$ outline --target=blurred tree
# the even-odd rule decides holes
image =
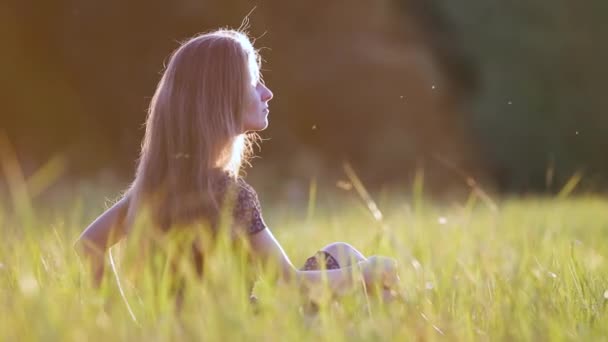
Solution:
[[[369,185],[409,179],[416,168],[424,167],[428,180],[437,190],[462,181],[436,159],[440,158],[475,176],[483,171],[483,161],[476,157],[480,148],[498,169],[504,169],[508,186],[541,184],[548,145],[554,153],[556,164],[576,165],[561,154],[584,159],[580,135],[595,134],[606,120],[598,116],[567,143],[554,130],[567,130],[578,121],[566,121],[567,113],[551,117],[551,125],[533,113],[585,112],[597,107],[575,97],[562,108],[567,89],[590,92],[597,92],[588,81],[595,71],[582,65],[589,57],[574,51],[590,51],[594,43],[564,29],[563,22],[583,33],[594,32],[599,15],[578,5],[562,5],[569,10],[568,20],[541,12],[548,6],[533,4],[508,5],[479,3],[457,6],[446,1],[378,0],[315,0],[299,2],[230,0],[124,1],[88,2],[76,0],[64,0],[36,5],[17,1],[1,14],[9,53],[1,57],[15,67],[9,71],[5,94],[10,94],[1,122],[23,155],[42,162],[55,153],[66,153],[73,162],[72,172],[85,175],[103,167],[124,170],[123,176],[131,177],[143,131],[141,127],[149,101],[169,53],[178,46],[178,40],[221,26],[238,27],[246,14],[257,6],[251,17],[251,31],[265,59],[265,78],[275,93],[271,114],[271,128],[262,135],[273,138],[263,149],[261,165],[279,178],[341,173],[341,161],[350,160]],[[575,57],[580,71],[565,73],[553,71]],[[548,43],[553,31],[566,35],[557,45]],[[578,44],[572,51],[563,51],[567,41]],[[471,126],[479,135],[471,135]]]
[[[608,46],[605,42],[608,26],[604,16],[608,11],[608,2],[601,0],[578,2],[559,0],[548,2],[535,2],[519,1],[502,3],[482,1],[468,2],[466,6],[445,0],[437,0],[463,38],[461,47],[475,58],[480,68],[481,84],[473,108],[472,126],[477,133],[486,158],[493,166],[495,177],[503,189],[520,190],[555,190],[578,170],[583,170],[590,186],[606,185],[608,165],[604,150],[608,147],[608,120],[605,112],[608,104],[603,84],[608,74]],[[553,170],[553,184],[547,184],[547,170]]]

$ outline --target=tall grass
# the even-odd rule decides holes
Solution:
[[[429,339],[486,340],[606,339],[608,335],[607,315],[608,291],[608,200],[590,197],[573,199],[530,199],[501,201],[496,211],[481,205],[438,207],[422,201],[416,204],[403,200],[388,201],[383,220],[393,240],[379,238],[376,219],[357,204],[347,205],[338,210],[324,210],[320,204],[310,220],[273,220],[273,212],[284,210],[280,204],[266,209],[265,214],[275,233],[295,262],[301,262],[321,246],[333,241],[346,240],[369,254],[394,255],[400,262],[402,300],[386,303],[374,296],[368,297],[357,291],[338,302],[324,302],[317,314],[307,314],[297,289],[277,283],[271,274],[262,274],[254,289],[259,301],[255,306],[249,303],[245,263],[231,252],[229,244],[216,248],[209,259],[207,273],[202,283],[192,281],[188,285],[182,310],[178,313],[161,276],[152,274],[132,280],[123,267],[125,245],[115,248],[113,253],[125,293],[121,298],[114,278],[109,277],[99,290],[90,286],[87,273],[70,246],[96,212],[77,198],[67,202],[56,212],[39,215],[4,209],[0,214],[3,236],[0,253],[0,340],[70,340],[135,339],[172,340],[180,338],[211,340],[299,340],[317,338],[325,340]],[[128,312],[126,302],[130,305],[136,320]]]
[[[72,244],[83,228],[102,211],[102,199],[110,191],[85,185],[65,186],[65,193],[44,201],[27,196],[28,181],[4,163],[5,175],[11,175],[11,190],[0,196],[0,224],[2,235],[0,246],[0,340],[13,341],[44,340],[282,340],[485,340],[608,340],[608,199],[597,197],[504,199],[490,206],[473,196],[469,201],[445,206],[425,201],[421,180],[414,186],[413,196],[388,196],[378,203],[362,188],[353,172],[350,176],[353,186],[349,192],[326,194],[314,183],[310,193],[317,203],[302,206],[300,215],[278,215],[287,211],[285,202],[265,203],[265,218],[295,263],[300,264],[320,247],[334,241],[346,241],[360,248],[366,254],[384,254],[398,258],[402,282],[397,300],[388,303],[359,289],[339,300],[332,300],[323,290],[316,293],[321,307],[316,313],[310,311],[298,288],[278,283],[271,269],[261,273],[254,288],[259,303],[250,303],[247,277],[251,272],[242,254],[233,251],[227,239],[220,239],[210,252],[203,282],[187,276],[182,308],[177,311],[167,259],[131,260],[139,244],[133,239],[112,249],[118,278],[109,273],[99,290],[90,285],[90,276],[72,249]]]

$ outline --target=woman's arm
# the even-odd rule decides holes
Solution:
[[[393,278],[397,279],[395,262],[393,259],[381,257],[372,257],[351,266],[338,269],[319,271],[309,271],[299,270],[293,265],[284,251],[269,229],[265,229],[248,237],[252,250],[254,256],[259,258],[264,263],[274,263],[279,267],[280,275],[282,279],[289,282],[293,281],[306,287],[309,287],[320,284],[326,279],[331,290],[335,293],[343,293],[348,291],[357,285],[357,275],[361,275],[368,286],[374,283],[393,283]]]
[[[125,236],[126,232],[124,224],[124,219],[126,215],[129,201],[126,195],[107,210],[90,224],[79,237],[74,246],[79,255],[84,258],[91,268],[93,272],[94,281],[95,285],[99,285],[102,279],[105,263],[105,253],[107,249],[116,243]]]

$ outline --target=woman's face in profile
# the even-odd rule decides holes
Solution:
[[[256,73],[250,73],[245,92],[243,107],[243,111],[244,131],[261,131],[268,127],[268,121],[269,107],[268,102],[272,99],[273,94],[270,90],[259,78],[254,76]]]

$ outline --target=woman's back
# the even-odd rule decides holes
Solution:
[[[196,218],[191,218],[163,227],[153,227],[144,221],[129,230],[127,234],[128,245],[135,246],[136,257],[140,262],[150,258],[149,253],[160,253],[171,259],[170,263],[174,273],[178,268],[177,264],[193,265],[197,275],[202,276],[204,272],[205,254],[216,247],[217,240],[223,233],[234,249],[247,249],[248,237],[267,228],[262,216],[261,208],[257,194],[253,188],[241,177],[233,177],[226,171],[215,170],[219,175],[211,186],[215,199],[219,206],[217,212],[212,212],[212,217],[201,216]]]

